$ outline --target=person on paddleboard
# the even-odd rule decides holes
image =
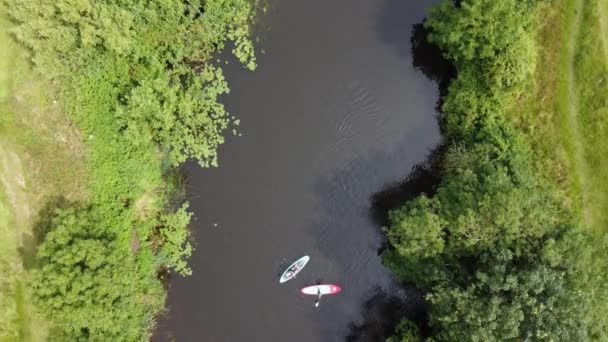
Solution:
[[[317,289],[317,294],[318,296],[315,302],[315,307],[318,307],[320,302],[320,300],[322,296],[321,290],[319,289]]]

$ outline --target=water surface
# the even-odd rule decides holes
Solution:
[[[353,340],[373,339],[361,331],[374,329],[373,305],[387,294],[396,295],[407,304],[412,294],[395,286],[389,272],[382,266],[377,252],[384,242],[378,226],[370,217],[370,197],[389,184],[404,178],[414,164],[423,160],[440,139],[435,113],[438,95],[437,86],[413,67],[410,41],[413,25],[422,21],[433,0],[285,0],[274,3],[260,25],[265,28],[258,46],[267,52],[259,55],[257,72],[249,73],[232,63],[225,68],[232,91],[225,101],[227,108],[241,119],[241,137],[231,137],[221,149],[220,168],[203,170],[195,164],[185,166],[191,207],[196,217],[193,226],[197,249],[191,260],[193,275],[187,278],[173,278],[169,293],[169,313],[160,323],[154,340],[163,341],[173,337],[179,341],[341,341],[350,335]],[[344,287],[339,295],[323,298],[319,308],[313,308],[314,298],[299,295],[299,288],[316,282],[335,283]],[[278,276],[289,263],[307,253],[312,260],[295,280],[279,285]]]

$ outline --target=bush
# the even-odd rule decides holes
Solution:
[[[78,340],[104,340],[108,339],[129,341],[144,340],[149,336],[148,326],[153,321],[155,313],[163,307],[165,296],[163,286],[155,276],[154,269],[147,269],[146,264],[135,255],[130,254],[104,226],[91,208],[75,207],[58,211],[52,222],[52,228],[39,248],[37,255],[38,267],[33,274],[33,287],[39,309],[61,328],[60,336],[65,339]]]
[[[191,256],[193,249],[189,242],[190,234],[187,228],[191,218],[192,214],[187,212],[187,204],[184,204],[177,212],[162,215],[159,221],[161,225],[159,229],[162,240],[162,244],[161,257],[164,261],[164,266],[172,268],[178,273],[182,275],[191,275],[192,271],[187,265],[187,259]]]

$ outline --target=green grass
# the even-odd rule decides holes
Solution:
[[[562,136],[559,132],[565,122],[561,113],[566,111],[558,111],[558,84],[563,75],[564,65],[564,60],[560,58],[564,48],[562,41],[563,32],[567,30],[566,25],[569,19],[564,14],[569,13],[564,2],[556,2],[555,5],[539,5],[537,17],[540,21],[540,29],[537,35],[538,46],[543,46],[538,52],[538,59],[534,79],[528,85],[527,89],[512,110],[514,120],[525,134],[532,145],[537,157],[536,161],[539,168],[545,176],[555,179],[566,189],[576,185],[570,183],[569,171],[566,165],[570,136]]]
[[[566,195],[564,199],[571,203],[571,207],[579,216],[587,228],[599,234],[608,233],[608,217],[602,213],[608,212],[608,180],[604,175],[608,167],[608,148],[605,143],[608,139],[608,54],[602,34],[607,28],[601,25],[599,10],[608,8],[608,0],[567,0],[553,2],[541,7],[539,17],[542,25],[537,37],[539,49],[539,59],[534,82],[514,110],[515,118],[532,143],[537,157],[537,165],[544,175],[558,182]]]
[[[608,231],[608,179],[606,175],[608,171],[608,109],[608,57],[605,39],[600,19],[607,20],[599,15],[598,8],[605,8],[608,3],[606,0],[586,0],[582,15],[582,22],[580,26],[580,33],[576,39],[577,43],[574,65],[576,91],[579,99],[579,118],[578,122],[581,133],[584,160],[587,170],[585,182],[589,185],[585,188],[586,197],[585,205],[590,216],[589,224],[594,231],[604,233]]]
[[[585,192],[586,186],[586,167],[584,162],[580,128],[578,124],[578,108],[579,102],[574,83],[573,61],[576,42],[579,32],[581,18],[580,13],[583,0],[568,0],[558,5],[560,10],[559,15],[563,17],[562,24],[561,47],[558,58],[558,74],[555,110],[557,129],[554,133],[566,152],[565,159],[569,176],[569,192],[574,201],[575,207],[583,216],[586,210],[586,196]],[[551,70],[543,70],[543,72],[551,72]]]
[[[33,72],[29,60],[29,53],[13,40],[9,32],[12,24],[7,18],[4,6],[0,5],[0,109],[0,341],[47,341],[48,324],[40,318],[32,302],[28,268],[33,260],[36,244],[34,225],[38,218],[38,213],[49,198],[59,196],[74,200],[85,197],[83,158],[84,151],[78,132],[72,127],[63,113],[61,105],[53,101],[53,87]]]
[[[18,183],[20,179],[24,180],[23,169],[20,158],[15,153],[15,141],[19,138],[16,131],[16,119],[12,104],[16,89],[19,83],[18,75],[25,75],[27,71],[23,69],[23,63],[14,62],[21,58],[19,49],[15,49],[15,44],[10,38],[7,31],[9,23],[4,14],[4,8],[2,8],[0,26],[2,30],[0,34],[0,43],[3,47],[0,59],[0,103],[2,107],[0,127],[0,152],[2,160],[0,167],[0,267],[0,324],[0,340],[32,340],[26,312],[31,304],[24,298],[22,280],[26,276],[19,253],[20,244],[20,235],[29,232],[30,223],[26,214],[29,208],[26,204],[26,197]]]

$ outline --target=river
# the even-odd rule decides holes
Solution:
[[[232,93],[224,98],[227,109],[240,119],[242,136],[229,138],[220,151],[220,168],[202,169],[195,164],[186,164],[188,198],[196,218],[193,223],[196,250],[190,262],[194,275],[186,278],[174,277],[170,283],[168,312],[158,324],[155,341],[309,341],[377,340],[382,338],[384,308],[391,298],[398,298],[400,303],[416,302],[413,292],[401,289],[382,265],[377,253],[384,240],[378,224],[370,216],[370,197],[390,184],[405,178],[414,164],[423,160],[440,141],[435,109],[439,95],[437,85],[414,67],[410,41],[413,25],[421,22],[434,0],[282,0],[272,4],[261,20],[261,40],[256,46],[265,52],[258,54],[258,70],[246,72],[234,62],[225,67]],[[319,308],[314,307],[314,298],[300,295],[299,288],[316,282],[335,283],[344,288],[340,294],[323,298]],[[311,261],[295,280],[279,285],[278,278],[284,267],[302,255],[310,255]]]

